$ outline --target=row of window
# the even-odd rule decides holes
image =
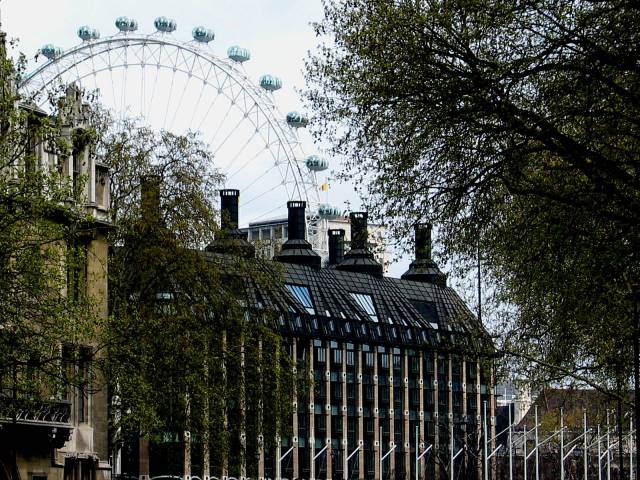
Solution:
[[[366,315],[365,319],[378,323],[379,321],[379,316],[371,295],[362,293],[350,292],[350,296],[354,301],[360,311]],[[310,290],[307,286],[290,284],[286,284],[287,289],[309,314],[316,315],[316,311]],[[420,302],[414,301],[413,304],[420,314],[430,323],[433,328],[438,329],[438,317],[436,311],[435,306],[427,302]],[[346,318],[344,312],[333,312],[344,319]],[[406,322],[400,319],[399,323],[405,326],[409,326]],[[388,323],[394,323],[392,319],[388,318]],[[324,314],[331,316],[328,311]]]

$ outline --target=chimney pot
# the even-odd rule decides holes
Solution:
[[[368,212],[350,212],[351,238],[351,249],[353,250],[357,249],[362,250],[366,250],[368,247],[368,227],[367,223],[368,217]]]
[[[409,269],[401,276],[402,279],[434,284],[442,287],[446,286],[446,275],[442,273],[432,258],[432,244],[431,242],[432,224],[415,224],[415,259],[410,265]]]
[[[306,201],[290,201],[287,203],[288,213],[288,239],[293,240],[304,240],[306,235],[306,218],[305,213],[306,205]]]
[[[344,258],[344,245],[345,229],[328,229],[329,243],[329,265],[335,265],[341,262]]]
[[[432,224],[416,224],[414,228],[415,232],[415,258],[418,260],[431,260],[432,256]]]
[[[247,241],[247,233],[238,230],[239,218],[239,199],[240,191],[236,189],[222,189],[220,191],[221,235],[215,239],[213,243],[206,247],[206,250],[210,252],[236,254],[245,257],[250,258],[255,256],[255,247]]]
[[[317,253],[313,251],[311,244],[305,239],[306,235],[306,217],[305,213],[306,205],[306,201],[290,201],[287,203],[288,211],[288,239],[282,246],[281,251],[274,258],[279,262],[304,265],[318,269],[321,265],[321,258]]]
[[[359,273],[365,273],[382,276],[383,268],[381,264],[376,261],[373,254],[368,247],[368,212],[353,212],[350,214],[351,234],[351,249],[344,256],[344,258],[335,268],[339,270],[353,271]]]
[[[239,216],[239,197],[240,191],[236,189],[225,189],[220,190],[221,210],[221,230],[228,231],[235,230],[238,228]]]

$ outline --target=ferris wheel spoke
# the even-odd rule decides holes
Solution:
[[[76,77],[76,81],[79,87],[81,86],[81,80],[80,82],[81,76],[78,65],[79,65],[79,62],[73,62],[73,67],[75,70]]]
[[[188,90],[189,84],[193,76],[193,72],[196,60],[199,57],[194,57],[190,68],[188,71],[188,75],[186,85],[184,85],[178,104],[176,108],[174,108],[174,113],[171,122],[169,126],[169,130],[171,130],[181,106],[184,99],[185,94]]]
[[[216,144],[216,148],[213,153],[214,157],[215,157],[218,152],[233,135],[237,128],[245,121],[246,121],[246,116],[242,116],[239,120],[230,131],[224,139],[224,140],[217,145]]]
[[[174,112],[170,123],[168,129],[171,130],[175,121],[177,115],[180,110],[186,92],[188,88],[189,83],[192,77],[188,77],[187,83],[182,90],[182,92],[179,99],[177,107],[174,108]]]
[[[153,84],[150,101],[149,101],[148,105],[145,109],[145,112],[150,112],[153,107],[153,101],[154,99],[157,86],[160,68],[159,64],[157,67],[156,65],[156,72]]]
[[[197,106],[199,106],[207,86],[206,80],[202,80],[202,86],[198,97],[194,107],[192,110],[192,114],[188,125],[188,130],[191,130],[191,127],[195,118],[196,113],[198,110]]]
[[[146,47],[143,43],[140,50],[140,55],[138,55],[139,64],[141,65],[140,78],[140,93],[139,97],[140,103],[140,117],[143,118],[145,117],[145,113],[144,109],[145,105],[145,69],[143,65],[145,64],[145,55]]]
[[[227,78],[224,79],[221,86],[220,84],[217,73],[213,76],[215,76],[217,86],[213,86],[217,89],[218,94],[214,96],[213,100],[210,104],[205,114],[201,120],[197,130],[201,130],[203,125],[207,119],[218,99],[222,97],[221,93],[224,86],[227,81]]]
[[[116,98],[115,89],[115,83],[113,75],[113,69],[111,68],[109,68],[109,72],[111,80],[111,87],[113,99],[114,103],[115,102],[117,97]]]
[[[267,190],[258,195],[254,196],[253,198],[248,201],[241,204],[242,207],[246,207],[257,200],[258,200],[268,194],[281,187],[282,186],[280,183]]]
[[[239,150],[232,158],[229,163],[229,165],[233,165],[247,147],[253,140],[256,136],[258,134],[254,132],[247,140]],[[234,174],[238,172],[236,170],[236,172]],[[262,153],[262,150],[261,152],[258,153]]]
[[[270,173],[275,167],[275,165],[273,165],[269,168],[263,173],[247,185],[242,188],[241,190],[248,190],[260,181]],[[281,184],[280,182],[279,185]]]
[[[279,210],[283,209],[286,205],[286,203],[281,203],[272,209],[266,212],[252,218],[248,221],[248,223],[252,223],[262,219],[270,215]],[[245,205],[247,204],[243,204],[243,206]]]
[[[61,71],[59,62],[55,62],[56,76],[57,77],[59,76]],[[64,93],[61,91],[56,92],[55,89],[54,89],[52,99],[51,97],[50,101],[54,101],[56,100],[55,96],[59,95]],[[60,86],[61,90],[63,90],[63,86],[62,84],[58,85]],[[57,87],[57,85],[54,85],[54,88]]]
[[[275,103],[275,96],[249,80],[244,64],[218,57],[207,43],[181,42],[169,33],[146,35],[128,31],[111,37],[84,42],[63,52],[22,80],[27,92],[47,94],[51,99],[57,94],[59,82],[76,81],[102,89],[104,102],[123,115],[139,111],[155,127],[178,129],[197,127],[211,139],[210,143],[216,165],[224,160],[218,168],[226,172],[225,184],[242,179],[244,195],[252,205],[253,214],[261,217],[277,209],[272,201],[276,196],[268,193],[280,188],[282,195],[311,199],[316,189],[304,166],[297,134],[285,122]],[[103,85],[111,80],[111,87]],[[155,73],[147,70],[155,67]]]
[[[49,99],[53,99],[53,94],[50,88],[48,83],[44,83],[46,81],[45,80],[42,74],[41,75],[43,78],[43,85],[44,85],[46,100],[49,101]],[[33,96],[34,96],[35,99],[35,93]]]
[[[171,101],[173,90],[175,78],[175,74],[176,72],[174,68],[172,75],[172,78],[168,97],[164,116],[163,125],[163,130],[165,127],[169,109],[171,104]]]
[[[140,116],[141,118],[145,117],[144,111],[145,101],[145,68],[141,66],[141,72],[140,76],[141,80],[140,103]]]
[[[222,128],[226,121],[234,105],[230,104],[225,114],[221,120],[220,121],[211,138],[209,142],[209,145],[213,145],[216,137],[220,130]]]
[[[247,159],[245,163],[244,163],[239,167],[232,173],[225,178],[227,182],[241,172],[261,155],[263,155],[267,147],[261,147],[255,154]]]
[[[96,72],[95,60],[94,55],[93,48],[91,45],[89,48],[89,53],[90,51],[89,57],[91,60],[91,71]],[[97,82],[97,76],[94,72],[93,79],[94,85],[94,89],[96,92],[100,90],[99,89]]]
[[[126,99],[126,90],[128,71],[128,66],[125,58],[125,65],[123,71],[123,81],[121,91],[121,107],[122,117],[123,121],[126,115],[126,111],[127,107],[125,103]]]

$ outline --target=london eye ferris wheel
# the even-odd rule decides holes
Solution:
[[[154,129],[166,129],[178,134],[197,130],[213,154],[216,168],[223,174],[225,187],[240,189],[242,216],[249,222],[267,219],[281,213],[287,200],[306,200],[308,207],[308,237],[314,247],[322,252],[326,250],[326,216],[337,215],[337,210],[320,203],[318,175],[328,168],[328,161],[320,155],[306,155],[302,147],[298,130],[307,126],[307,117],[297,112],[281,113],[276,102],[276,93],[282,86],[282,80],[275,75],[265,74],[253,81],[243,65],[251,59],[250,51],[237,45],[227,48],[225,57],[218,55],[213,48],[215,35],[212,30],[201,26],[193,28],[191,41],[184,41],[175,37],[176,22],[166,17],[157,17],[154,22],[155,32],[148,34],[139,33],[137,21],[127,17],[119,17],[115,22],[116,34],[102,38],[96,29],[84,25],[77,30],[82,43],[66,50],[50,44],[44,45],[39,51],[47,60],[21,79],[18,87],[23,96],[44,109],[57,85],[75,84],[84,89],[99,91],[101,103],[116,117],[137,117]]]

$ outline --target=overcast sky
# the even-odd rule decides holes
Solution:
[[[176,20],[178,27],[174,35],[182,40],[190,40],[192,27],[201,25],[213,29],[216,35],[213,45],[216,52],[223,56],[229,46],[237,44],[251,50],[252,58],[248,67],[251,72],[272,73],[282,77],[285,87],[277,94],[282,111],[298,108],[299,103],[293,89],[303,87],[302,69],[304,56],[317,44],[310,23],[323,17],[320,0],[184,0],[177,1],[157,0],[57,0],[53,1],[35,0],[0,0],[0,8],[2,15],[2,27],[9,37],[20,39],[20,50],[31,58],[43,44],[52,43],[63,48],[68,48],[80,42],[77,36],[78,26],[87,25],[98,29],[103,37],[117,32],[114,22],[118,16],[128,16],[137,20],[139,25],[139,32],[148,33],[155,31],[153,24],[155,18],[162,15]]]
[[[322,19],[322,8],[320,0],[184,0],[178,1],[158,0],[57,0],[53,1],[35,0],[0,0],[2,27],[9,37],[19,39],[19,49],[31,60],[42,45],[49,43],[67,49],[79,43],[77,28],[86,24],[98,29],[103,37],[117,33],[114,21],[119,16],[127,16],[137,20],[140,33],[151,33],[155,31],[153,24],[155,18],[162,15],[177,21],[177,31],[171,34],[182,40],[190,40],[192,28],[200,25],[213,29],[215,33],[213,48],[216,54],[226,57],[226,48],[235,44],[248,48],[253,56],[246,68],[250,76],[257,79],[262,73],[272,73],[282,78],[284,86],[276,95],[281,112],[301,109],[297,92],[304,87],[303,72],[304,60],[309,50],[313,50],[318,43],[310,23]],[[353,210],[361,207],[350,185],[335,186],[329,194],[329,202],[344,209],[346,199]],[[392,267],[391,273],[397,277],[407,268],[408,259]],[[315,153],[316,148],[308,136],[302,139],[306,153]],[[32,60],[31,67],[37,66]]]

